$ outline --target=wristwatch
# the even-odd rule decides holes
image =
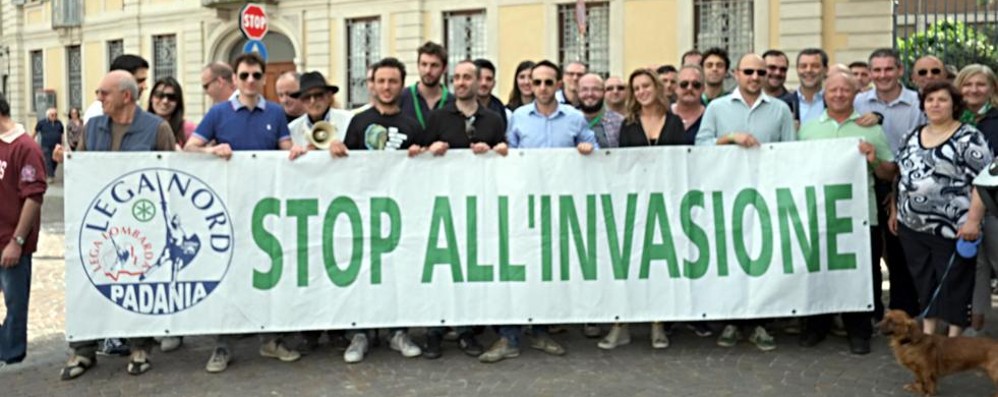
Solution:
[[[14,236],[13,239],[16,244],[20,246],[24,246],[26,242],[26,241],[23,237],[19,236]]]

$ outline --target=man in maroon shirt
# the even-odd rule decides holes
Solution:
[[[26,355],[27,343],[27,322],[30,287],[32,254],[36,248],[40,224],[40,209],[47,186],[44,161],[40,147],[25,131],[22,125],[14,123],[10,118],[10,105],[0,94],[0,202],[4,203],[0,208],[0,244],[3,248],[0,257],[0,288],[7,310],[6,317],[0,325],[0,367],[21,362]]]

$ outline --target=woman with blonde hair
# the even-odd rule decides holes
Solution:
[[[638,69],[631,73],[628,81],[629,91],[626,103],[627,114],[620,133],[620,147],[630,147],[672,145],[680,145],[684,144],[683,136],[685,131],[682,119],[670,112],[670,103],[665,93],[661,82],[650,69]]]
[[[960,117],[960,121],[975,126],[984,135],[993,156],[997,151],[998,145],[998,78],[990,67],[978,64],[971,64],[963,68],[958,74],[953,85],[958,89],[963,97],[966,108]],[[991,306],[990,291],[990,284],[992,269],[998,269],[998,218],[993,214],[987,214],[982,225],[984,240],[977,258],[974,290],[973,294],[971,323],[964,334],[970,336],[975,336],[983,329],[985,317]]]

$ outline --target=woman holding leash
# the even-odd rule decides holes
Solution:
[[[921,106],[928,120],[927,124],[917,127],[903,139],[896,158],[900,171],[896,205],[891,206],[890,230],[899,235],[915,284],[924,321],[922,327],[925,334],[935,334],[940,319],[949,324],[947,335],[958,336],[969,323],[969,310],[973,289],[976,257],[966,252],[956,253],[958,240],[977,242],[985,207],[971,185],[973,178],[991,163],[993,156],[983,135],[974,126],[958,121],[965,107],[961,93],[949,83],[939,82],[924,87],[921,99]]]

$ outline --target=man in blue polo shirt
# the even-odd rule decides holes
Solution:
[[[290,150],[290,158],[293,159],[305,152],[303,148],[292,145],[285,113],[279,104],[265,100],[262,95],[264,80],[265,64],[259,56],[250,53],[238,56],[233,62],[233,68],[236,72],[237,80],[237,90],[228,101],[217,104],[211,108],[190,138],[185,146],[185,151],[209,153],[227,159],[231,157],[233,151],[250,150]],[[279,335],[269,335],[259,349],[261,356],[275,358],[288,363],[300,359],[300,353],[286,347]],[[216,347],[211,358],[205,367],[207,371],[213,373],[221,372],[226,369],[231,356],[231,351],[229,347],[230,337],[219,335],[216,341]],[[217,144],[206,148],[206,143],[214,140]]]

